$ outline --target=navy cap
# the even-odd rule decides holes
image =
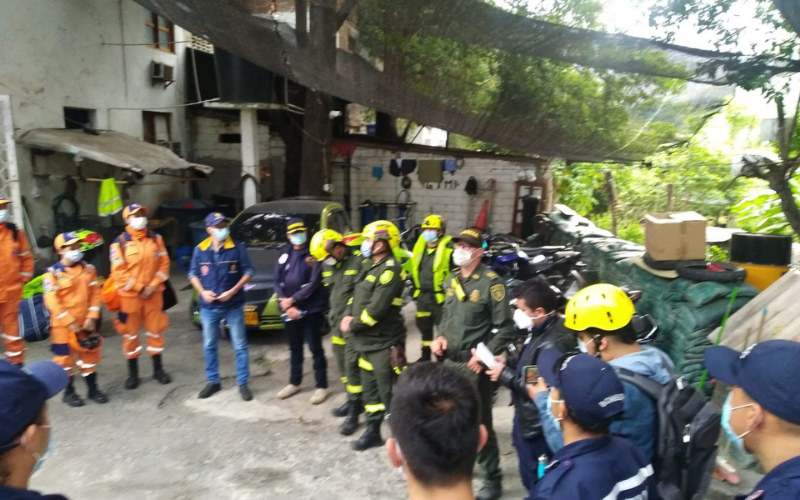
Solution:
[[[546,349],[538,356],[538,369],[549,386],[558,388],[567,407],[581,423],[592,428],[612,420],[623,412],[624,403],[624,389],[612,367],[598,358],[585,354],[578,354],[565,356],[556,349]]]
[[[214,212],[207,215],[205,219],[205,227],[212,227],[217,225],[227,220],[223,214],[219,212]]]
[[[16,446],[15,441],[29,425],[33,423],[46,401],[61,392],[68,384],[69,376],[63,368],[50,361],[42,361],[33,363],[26,367],[22,368],[0,359],[0,453]]]
[[[304,222],[302,218],[297,217],[293,217],[288,220],[287,225],[287,233],[290,234],[298,232],[306,231],[306,227]]]
[[[800,385],[798,381],[796,369],[800,364],[800,343],[792,341],[775,339],[758,343],[741,352],[722,346],[709,347],[704,354],[704,362],[711,376],[733,386],[739,386],[754,400],[766,410],[783,420],[800,425]]]

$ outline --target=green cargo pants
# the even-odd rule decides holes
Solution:
[[[430,346],[434,336],[434,327],[440,324],[442,316],[442,305],[437,303],[435,293],[422,291],[416,299],[417,310],[416,315],[416,324],[421,333],[422,343],[422,354],[420,359],[427,361],[431,359],[431,353]]]
[[[390,362],[390,354],[391,350],[387,348],[382,350],[360,353],[358,364],[361,369],[361,377],[363,388],[363,395],[367,421],[379,421],[383,419],[385,413],[390,411],[389,407],[392,396],[392,391],[396,376]]]
[[[333,333],[332,337],[333,351],[341,377],[341,381],[345,386],[348,396],[348,400],[353,401],[360,400],[362,394],[361,373],[358,362],[359,355],[355,350],[353,346],[353,341]]]

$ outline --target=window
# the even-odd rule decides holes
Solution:
[[[151,143],[165,145],[168,147],[171,140],[171,113],[162,113],[145,111],[142,113],[143,119],[143,141]]]
[[[308,234],[312,235],[319,230],[320,222],[320,214],[306,214],[259,213],[257,208],[253,210],[249,209],[235,219],[231,227],[231,236],[236,240],[243,241],[249,246],[282,246],[287,243],[286,232],[286,226],[290,218],[299,217],[303,219],[308,229]]]
[[[329,214],[327,220],[327,228],[332,229],[338,232],[343,235],[345,235],[352,232],[348,219],[344,211],[336,209]]]
[[[64,120],[64,127],[67,129],[75,129],[94,128],[95,124],[95,110],[91,109],[79,108],[65,107],[63,108]]]
[[[147,21],[146,23],[148,36],[148,40],[152,43],[151,47],[159,49],[168,52],[174,52],[174,24],[165,18],[147,10]]]

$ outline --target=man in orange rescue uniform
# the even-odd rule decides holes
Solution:
[[[54,246],[61,260],[49,268],[43,278],[44,301],[51,318],[51,330],[52,350],[55,356],[53,361],[65,369],[70,376],[63,398],[64,402],[70,406],[76,407],[83,406],[84,402],[76,392],[73,384],[76,359],[79,371],[87,383],[89,399],[101,404],[109,402],[107,396],[97,388],[96,367],[101,358],[102,337],[97,334],[96,323],[100,315],[101,290],[94,266],[83,261],[83,254],[81,250],[81,238],[73,232],[59,234],[55,239]]]
[[[129,374],[125,381],[125,389],[135,389],[139,386],[138,359],[142,351],[139,336],[139,331],[143,323],[146,330],[147,351],[153,359],[154,378],[162,384],[169,384],[172,380],[162,367],[162,353],[164,349],[163,332],[168,328],[168,317],[163,311],[163,299],[164,283],[169,277],[170,260],[161,236],[147,229],[147,207],[137,204],[131,204],[123,209],[123,217],[127,225],[125,232],[110,246],[111,275],[115,282],[120,301],[120,309],[114,322],[117,332],[123,336],[123,352],[127,359]]]
[[[10,222],[11,216],[9,208],[10,200],[4,195],[0,193],[0,268],[3,272],[3,279],[0,283],[0,326],[2,330],[1,337],[5,346],[5,358],[13,364],[22,365],[24,361],[25,343],[19,332],[18,315],[19,301],[21,300],[23,284],[31,280],[33,276],[34,260],[25,233]]]

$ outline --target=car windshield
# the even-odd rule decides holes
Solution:
[[[283,245],[287,244],[286,227],[288,220],[293,217],[299,217],[304,220],[310,234],[314,234],[320,228],[320,214],[291,214],[269,213],[249,213],[245,212],[234,221],[231,227],[231,235],[233,239],[245,242],[249,246],[262,246]]]

